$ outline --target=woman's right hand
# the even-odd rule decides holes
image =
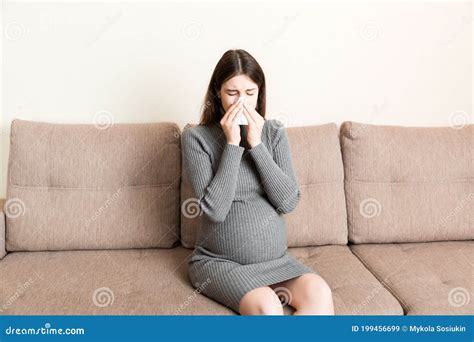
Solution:
[[[237,120],[233,120],[237,117],[236,116],[243,108],[242,102],[238,101],[231,106],[230,106],[220,122],[222,128],[223,128],[226,138],[227,143],[237,145],[239,145],[241,139],[240,132],[240,128]]]

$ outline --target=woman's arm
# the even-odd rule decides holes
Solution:
[[[206,141],[190,128],[184,130],[182,134],[183,170],[186,172],[195,196],[197,197],[201,210],[214,222],[223,222],[228,214],[234,199],[241,159],[245,148],[240,146],[227,143],[224,148],[218,168],[214,176],[209,154],[203,146]]]
[[[293,168],[288,140],[286,131],[283,125],[268,123],[276,127],[271,128],[274,134],[273,143],[273,158],[265,145],[261,142],[249,150],[257,168],[265,191],[270,201],[279,214],[287,214],[295,209],[300,199],[301,195]]]

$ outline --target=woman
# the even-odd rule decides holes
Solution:
[[[243,315],[262,314],[283,315],[283,304],[288,304],[295,308],[295,314],[305,315],[314,314],[333,315],[334,311],[331,291],[328,285],[316,272],[293,257],[288,252],[285,220],[282,215],[291,212],[299,202],[300,193],[293,169],[286,131],[278,120],[264,120],[266,98],[264,73],[255,59],[244,50],[229,50],[222,56],[212,75],[205,99],[205,104],[199,126],[184,129],[182,136],[183,165],[203,216],[194,251],[189,261],[189,275],[192,285],[205,295]],[[238,125],[243,114],[249,125]],[[243,97],[246,101],[237,101]]]

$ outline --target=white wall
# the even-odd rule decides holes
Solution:
[[[106,112],[115,123],[132,122],[175,121],[182,127],[186,122],[197,122],[202,98],[216,62],[228,48],[244,48],[260,62],[266,74],[268,86],[268,117],[282,119],[289,127],[350,120],[369,123],[421,126],[436,126],[472,122],[472,57],[473,17],[472,2],[400,3],[394,1],[351,4],[328,2],[308,3],[250,3],[241,1],[234,4],[218,2],[197,3],[145,2],[31,2],[2,2],[2,65],[0,197],[5,196],[9,125],[14,118],[53,122],[92,123],[96,114]]]

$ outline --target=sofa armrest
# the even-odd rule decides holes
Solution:
[[[5,199],[0,199],[0,260],[7,254],[6,251],[5,245],[6,233],[6,218],[4,213],[4,209]]]

